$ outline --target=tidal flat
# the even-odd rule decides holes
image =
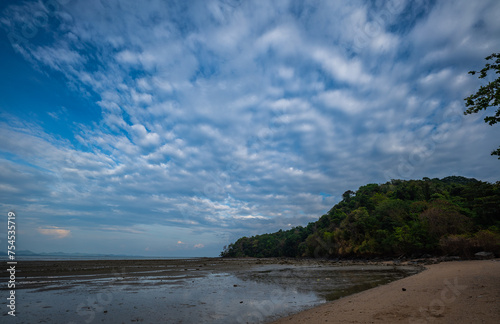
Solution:
[[[201,323],[266,323],[288,315],[296,313],[345,296],[418,273],[423,268],[414,266],[398,266],[373,262],[349,261],[338,262],[314,259],[246,259],[194,258],[195,259],[146,260],[19,261],[16,288],[16,314],[15,323]]]

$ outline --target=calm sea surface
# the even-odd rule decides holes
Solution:
[[[136,256],[78,256],[64,255],[60,256],[56,255],[44,255],[24,256],[16,256],[16,261],[62,261],[69,260],[67,261],[101,260],[184,260],[201,259],[198,257],[194,257],[190,258],[184,257],[158,257]],[[7,257],[3,256],[3,261],[8,261]]]

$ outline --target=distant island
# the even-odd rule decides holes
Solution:
[[[494,184],[460,176],[451,176],[442,179],[402,180],[392,180],[384,184],[368,184],[361,187],[355,192],[349,190],[344,193],[342,201],[337,204],[326,214],[304,227],[300,226],[284,231],[241,238],[223,249],[220,255],[224,257],[317,257],[330,258],[353,257],[392,257],[396,256],[419,257],[427,254],[472,257],[476,252],[485,251],[500,255],[500,181]]]

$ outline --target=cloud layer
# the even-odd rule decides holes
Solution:
[[[284,1],[271,2],[221,1],[144,1],[67,1],[10,3],[3,9],[0,20],[9,48],[3,60],[25,60],[30,66],[25,79],[43,79],[47,88],[78,99],[72,105],[52,105],[48,94],[31,98],[30,105],[15,92],[1,94],[7,98],[1,104],[0,153],[2,206],[25,216],[25,233],[51,234],[68,241],[67,250],[98,252],[100,246],[106,246],[106,252],[160,255],[215,255],[224,245],[242,235],[252,235],[312,222],[339,201],[343,192],[371,182],[413,178],[464,175],[488,181],[499,181],[498,162],[488,154],[498,146],[499,130],[484,124],[480,115],[463,117],[463,98],[477,89],[480,83],[466,72],[484,66],[484,57],[500,49],[500,5],[495,1],[446,3],[430,1],[348,2]],[[54,248],[42,236],[25,237],[25,248],[36,250]],[[22,109],[11,103],[20,100]]]

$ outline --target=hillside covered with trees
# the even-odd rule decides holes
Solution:
[[[226,247],[220,254],[224,257],[323,257],[329,258],[346,257],[358,257],[419,256],[423,254],[472,256],[477,251],[488,251],[500,256],[500,181],[495,184],[462,177],[453,176],[441,179],[403,180],[393,180],[384,184],[369,184],[361,187],[355,192],[348,190],[343,195],[343,199],[326,214],[304,227],[300,226],[284,231],[250,237],[243,237]]]

